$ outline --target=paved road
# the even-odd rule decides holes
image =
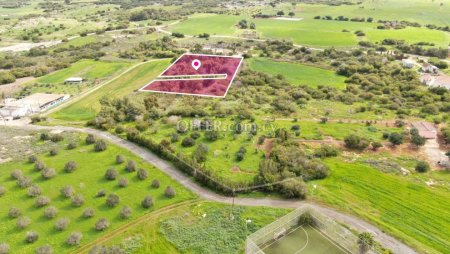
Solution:
[[[56,130],[81,132],[95,135],[130,151],[167,174],[172,178],[204,199],[217,202],[229,204],[233,203],[233,198],[223,196],[199,185],[186,175],[177,169],[170,163],[160,158],[148,150],[128,141],[108,133],[93,129],[87,128],[81,128],[57,126],[44,126],[26,125],[19,128],[31,130]],[[246,206],[262,206],[288,208],[295,208],[306,202],[324,214],[338,221],[348,225],[360,232],[364,231],[372,233],[377,241],[382,242],[384,246],[397,253],[407,254],[412,253],[417,253],[413,249],[394,238],[386,234],[376,227],[354,216],[346,214],[328,207],[304,201],[294,200],[286,200],[267,198],[234,198],[234,204]]]

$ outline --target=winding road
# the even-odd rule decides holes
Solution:
[[[346,214],[328,207],[306,201],[292,200],[287,200],[268,198],[246,198],[238,197],[234,198],[223,196],[201,186],[189,177],[178,170],[170,163],[160,158],[148,150],[126,140],[120,138],[109,133],[94,129],[86,128],[80,128],[61,126],[39,126],[26,124],[21,126],[14,126],[17,128],[36,131],[43,130],[51,130],[78,132],[89,134],[93,134],[132,152],[144,160],[167,174],[172,178],[202,198],[206,200],[228,204],[232,204],[246,206],[262,206],[284,208],[297,208],[302,204],[307,203],[322,213],[340,222],[350,226],[354,229],[360,232],[369,232],[373,234],[375,239],[383,244],[387,248],[391,250],[395,253],[408,254],[417,252],[400,241],[383,232],[375,226],[367,222],[352,215]]]

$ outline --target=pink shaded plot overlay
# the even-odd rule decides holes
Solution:
[[[242,57],[235,57],[211,55],[191,54],[183,54],[156,79],[139,90],[142,91],[192,95],[216,97],[223,97],[225,96],[239,68],[242,61]]]

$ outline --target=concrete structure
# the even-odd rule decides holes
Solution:
[[[64,82],[64,84],[81,84],[83,82],[83,78],[79,77],[71,77],[67,79]]]
[[[432,75],[428,73],[424,74],[422,74],[420,78],[421,82],[425,85],[433,87],[446,87],[444,88],[450,89],[450,76],[444,74],[436,75]]]
[[[424,72],[428,73],[432,73],[437,74],[439,70],[439,68],[431,64],[427,63],[423,63],[421,69]]]
[[[426,122],[415,122],[411,124],[411,128],[413,128],[417,129],[420,136],[426,139],[436,139],[437,137],[437,131],[435,127],[430,123]]]
[[[70,95],[58,94],[51,94],[37,93],[18,100],[12,99],[5,99],[3,106],[0,110],[0,115],[3,117],[9,117],[18,118],[29,115],[42,112],[51,107],[62,102],[70,97]]]
[[[408,68],[413,68],[416,63],[416,62],[410,59],[403,59],[402,62],[403,67]]]

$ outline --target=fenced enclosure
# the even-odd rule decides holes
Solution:
[[[360,253],[360,246],[358,243],[358,236],[329,217],[324,215],[309,205],[305,204],[295,210],[272,223],[266,226],[247,237],[246,246],[246,254],[260,254],[281,252],[286,253],[286,245],[293,243],[292,253],[324,253],[319,250],[326,243],[330,245],[326,251],[328,253]],[[288,234],[290,238],[298,236],[305,239],[292,239],[287,241]],[[367,253],[376,253],[376,251],[371,250]],[[292,236],[297,232],[297,236]],[[305,232],[299,232],[300,229]]]

